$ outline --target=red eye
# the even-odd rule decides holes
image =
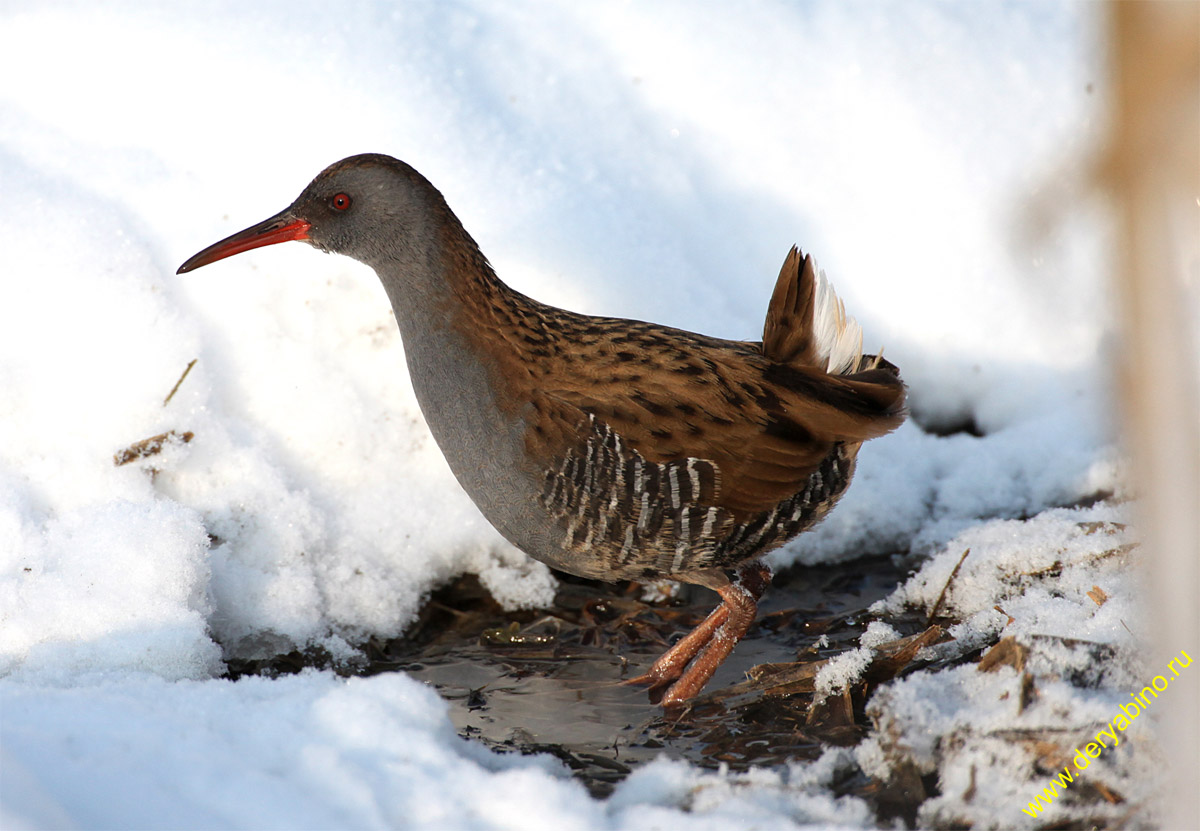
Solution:
[[[351,198],[345,193],[339,193],[332,198],[330,203],[333,208],[339,211],[345,211],[351,206]]]

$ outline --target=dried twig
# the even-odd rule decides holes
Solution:
[[[816,674],[832,660],[827,658],[813,661],[758,664],[747,671],[747,680],[710,694],[705,698],[719,701],[756,692],[771,697],[781,697],[814,692]],[[870,684],[882,683],[896,677],[913,661],[921,650],[950,638],[940,626],[934,625],[922,632],[882,644],[874,648],[870,665],[863,672],[862,679]]]
[[[960,559],[949,576],[929,614],[927,621],[927,625],[932,623],[936,616],[946,596],[948,590],[951,584],[958,573],[963,563],[970,552],[969,547],[963,553]]]
[[[1111,804],[1120,804],[1126,802],[1126,798],[1097,779],[1093,779],[1091,783],[1094,788],[1098,791],[1103,798]]]
[[[1021,676],[1020,691],[1018,702],[1018,714],[1023,713],[1039,695],[1032,675],[1027,672],[1022,672]]]
[[[198,359],[192,359],[187,365],[179,378],[163,402],[164,407],[170,402],[193,367],[197,362]]]
[[[184,432],[168,431],[168,432],[135,442],[113,455],[114,465],[121,466],[142,458],[146,458],[160,453],[166,445],[174,443],[186,443],[191,441],[194,435],[191,431]]]
[[[1011,635],[1002,639],[986,652],[977,665],[977,670],[987,672],[994,671],[1004,665],[1011,666],[1019,672],[1023,672],[1025,664],[1029,651],[1027,647],[1020,643]]]

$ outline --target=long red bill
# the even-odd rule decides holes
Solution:
[[[239,232],[204,249],[190,258],[178,268],[177,274],[185,273],[219,260],[253,249],[282,242],[306,239],[311,226],[309,222],[291,216],[287,210],[256,225]]]

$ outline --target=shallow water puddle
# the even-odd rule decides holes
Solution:
[[[621,680],[638,675],[673,641],[702,619],[718,603],[715,593],[688,587],[683,598],[661,606],[640,601],[638,586],[601,584],[564,578],[553,610],[504,613],[471,576],[435,592],[407,637],[368,644],[369,664],[357,670],[363,674],[401,670],[436,687],[451,704],[451,718],[461,734],[500,750],[549,753],[563,760],[596,796],[604,796],[636,766],[663,754],[713,768],[723,763],[735,771],[818,757],[824,744],[853,745],[866,731],[860,702],[840,715],[809,714],[810,695],[775,696],[740,684],[752,666],[816,661],[854,647],[868,620],[867,607],[891,592],[908,570],[883,556],[850,564],[796,569],[777,576],[761,604],[758,621],[691,708],[669,713],[649,703],[645,689],[622,685]],[[911,631],[921,631],[921,622],[913,620]]]
[[[649,702],[645,689],[621,683],[643,672],[674,641],[703,619],[719,601],[714,592],[686,586],[675,599],[644,602],[645,588],[634,584],[603,584],[560,575],[560,589],[551,610],[504,612],[473,576],[465,576],[432,594],[406,636],[360,644],[366,660],[351,666],[335,665],[321,651],[295,652],[265,660],[228,661],[228,676],[285,674],[316,666],[355,676],[402,671],[435,687],[450,704],[450,717],[461,735],[503,752],[548,753],[563,761],[594,796],[604,797],[635,768],[663,754],[710,768],[727,765],[733,772],[817,758],[826,745],[855,745],[870,728],[863,709],[874,685],[923,665],[913,659],[919,648],[944,636],[920,614],[886,620],[905,637],[877,648],[875,663],[846,694],[811,708],[812,678],[821,661],[855,647],[870,620],[869,606],[890,594],[910,570],[903,558],[882,556],[843,564],[794,568],[776,576],[763,599],[756,623],[699,697],[682,710],[669,712]],[[836,785],[837,794],[854,793],[874,803],[881,819],[912,816],[929,791],[919,780],[883,787],[860,774]]]

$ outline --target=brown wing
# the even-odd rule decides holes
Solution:
[[[702,369],[701,373],[675,372],[675,379],[647,378],[632,388],[617,377],[606,383],[604,379],[575,376],[581,383],[545,391],[556,399],[604,423],[647,460],[662,463],[692,458],[711,460],[721,472],[718,504],[735,512],[739,520],[769,509],[798,491],[837,442],[860,442],[892,430],[903,417],[895,409],[902,396],[898,381],[880,370],[849,376],[822,376],[806,368],[781,367],[749,355],[739,360],[709,354],[685,366]]]
[[[793,249],[784,265],[772,300],[762,345],[720,340],[646,323],[568,315],[554,321],[564,328],[563,339],[580,346],[573,354],[560,356],[571,363],[571,370],[542,378],[541,393],[610,427],[632,449],[650,462],[667,463],[693,458],[711,461],[721,473],[716,505],[733,512],[738,522],[775,506],[801,489],[837,442],[856,443],[885,434],[903,421],[904,388],[895,373],[871,361],[859,363],[861,371],[848,375],[831,375],[811,365],[819,360],[811,325],[814,284],[813,264]]]

